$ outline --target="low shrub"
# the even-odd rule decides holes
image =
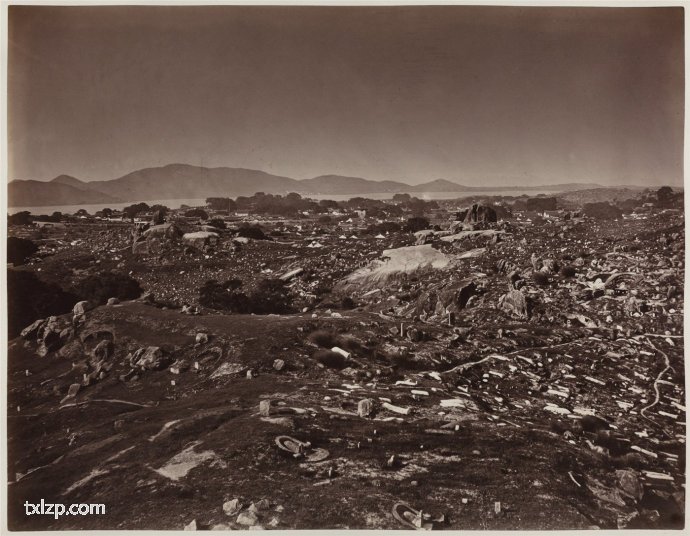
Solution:
[[[232,279],[221,283],[215,280],[209,280],[199,290],[199,302],[202,306],[217,310],[226,310],[234,312],[243,313],[247,311],[248,305],[248,300],[246,295],[239,290],[242,285],[241,281],[237,279]]]
[[[191,209],[186,211],[185,213],[185,217],[191,217],[198,218],[202,220],[207,220],[208,218],[208,213],[202,209],[196,208],[195,209]]]
[[[313,357],[320,363],[329,368],[342,369],[347,367],[347,361],[345,357],[339,353],[329,350],[324,349],[316,351]]]
[[[533,272],[533,278],[535,285],[542,287],[546,287],[549,283],[549,279],[548,275],[542,272]]]
[[[566,265],[562,267],[560,271],[560,275],[565,278],[570,278],[575,277],[576,273],[576,268],[571,265]]]
[[[209,225],[216,228],[221,230],[226,229],[226,225],[224,220],[220,218],[214,218],[209,221],[208,224]]]
[[[338,344],[338,336],[336,333],[324,330],[317,330],[308,335],[308,340],[311,342],[319,346],[330,349]]]
[[[239,229],[236,236],[260,240],[267,240],[269,239],[264,232],[259,226],[253,225],[242,225]]]

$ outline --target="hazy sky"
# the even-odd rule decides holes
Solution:
[[[71,7],[9,6],[9,178],[47,180],[64,173],[86,180],[112,179],[139,168],[175,163],[252,168],[300,179],[329,173],[418,183],[441,177],[470,185],[499,185],[503,182],[533,184],[590,181],[606,184],[680,184],[683,172],[684,71],[682,8],[545,8],[458,6],[428,7]]]

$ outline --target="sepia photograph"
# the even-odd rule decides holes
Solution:
[[[685,529],[686,417],[684,338],[685,7],[683,3],[532,5],[381,3],[298,5],[73,2],[69,5],[3,2],[5,66],[6,318],[4,449],[7,476],[1,531],[184,530],[395,530],[508,531]]]

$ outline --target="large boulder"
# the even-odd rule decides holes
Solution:
[[[453,234],[441,237],[440,240],[446,242],[455,242],[467,239],[487,238],[492,239],[505,233],[503,230],[485,229],[483,230],[461,230]]]
[[[21,331],[21,337],[25,339],[34,340],[38,337],[39,332],[46,322],[46,319],[38,319],[28,326]]]
[[[519,290],[511,290],[499,299],[498,307],[505,312],[514,317],[521,319],[527,319],[529,315],[528,304],[525,295]]]
[[[160,370],[165,368],[170,363],[170,359],[165,356],[162,350],[158,347],[151,346],[149,347],[140,349],[135,352],[130,359],[131,366],[147,370]]]
[[[415,245],[424,245],[431,242],[435,234],[433,230],[426,229],[428,230],[424,230],[418,231],[414,233],[416,240]]]
[[[437,315],[461,310],[465,308],[470,298],[477,293],[477,286],[475,282],[470,280],[461,280],[463,281],[453,282],[438,292],[438,298],[435,312]]]
[[[151,238],[168,239],[176,239],[181,237],[183,233],[173,222],[158,225],[154,225],[144,232],[143,234],[147,239]]]
[[[85,313],[93,308],[89,301],[83,300],[85,301],[80,301],[75,304],[72,311],[74,316],[80,315],[84,315]]]
[[[49,331],[45,333],[38,350],[39,355],[44,356],[51,352],[59,349],[63,345],[64,341],[60,336],[60,333],[56,331]]]
[[[465,224],[462,220],[458,220],[451,223],[448,232],[448,234],[452,235],[462,231],[469,231],[474,230],[474,226],[470,224]],[[458,213],[458,217],[464,218],[467,212],[467,208],[465,210]]]
[[[140,236],[133,242],[132,247],[132,254],[147,254],[149,251],[149,245],[148,241],[145,236]]]
[[[334,290],[347,292],[355,290],[365,291],[374,288],[379,288],[391,280],[403,276],[407,276],[421,272],[449,269],[453,266],[454,258],[426,244],[427,245],[410,246],[394,249],[384,250],[381,258],[373,261],[368,265],[355,271],[339,282]]]
[[[76,360],[83,357],[84,353],[82,345],[79,340],[72,340],[62,347],[58,352],[59,357],[65,359]]]
[[[109,359],[113,354],[114,346],[111,340],[105,339],[100,341],[92,351],[93,357],[97,359]]]
[[[409,318],[419,317],[428,320],[446,321],[449,314],[454,314],[467,307],[469,300],[478,293],[479,289],[475,282],[469,279],[455,280],[448,278],[441,278],[424,286],[424,290],[414,300],[410,305],[400,304],[399,314],[404,317]]]
[[[180,238],[183,233],[173,222],[161,224],[152,226],[144,231],[142,235],[135,234],[132,246],[132,252],[135,254],[155,254],[160,252],[161,243],[168,240],[175,240]]]
[[[203,231],[199,231],[197,232],[187,233],[183,235],[182,239],[185,245],[192,246],[200,249],[208,245],[212,245],[216,243],[218,239],[219,234],[215,232]]]
[[[497,222],[497,213],[493,208],[487,205],[474,203],[469,209],[458,214],[458,219],[463,221],[465,223],[492,223]]]

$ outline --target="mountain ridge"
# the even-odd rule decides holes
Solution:
[[[299,180],[258,170],[244,168],[195,166],[187,164],[174,163],[163,166],[143,168],[110,180],[86,181],[67,175],[60,175],[49,181],[23,180],[14,180],[8,183],[9,206],[37,206],[68,205],[123,202],[136,202],[144,200],[167,200],[218,197],[250,196],[258,192],[283,195],[293,191],[303,195],[359,195],[389,193],[460,192],[512,190],[525,191],[547,189],[571,191],[575,189],[602,187],[592,183],[570,183],[559,185],[527,186],[468,186],[444,179],[437,179],[415,185],[393,180],[376,181],[364,178],[339,175],[322,175],[309,179]]]

